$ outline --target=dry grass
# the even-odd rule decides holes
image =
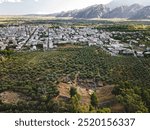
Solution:
[[[64,83],[61,82],[58,86],[59,93],[59,97],[71,98],[70,97],[70,84]]]
[[[78,87],[77,90],[77,91],[81,97],[80,103],[83,105],[89,105],[91,101],[90,96],[90,90],[88,90],[85,88]]]
[[[2,103],[9,104],[16,104],[19,100],[20,102],[20,95],[18,93],[10,91],[7,91],[0,93],[0,101],[1,99]]]
[[[110,105],[111,103],[111,108],[110,108],[112,112],[123,112],[124,110],[124,109],[123,105],[119,104],[116,100],[115,97],[116,96],[112,94],[112,91],[114,87],[114,85],[107,85],[100,88],[96,88],[96,90],[94,89],[89,89],[84,87],[78,86],[80,85],[75,85],[75,83],[65,83],[61,82],[58,86],[58,89],[60,93],[58,97],[58,98],[62,99],[61,98],[67,99],[65,98],[69,99],[70,97],[70,90],[71,86],[75,86],[77,88],[77,92],[80,96],[80,102],[81,106],[89,106],[91,102],[91,96],[90,96],[95,90],[100,104],[102,103],[103,104],[108,103]]]
[[[100,102],[103,102],[111,100],[115,98],[115,95],[112,94],[112,91],[114,87],[114,85],[106,85],[106,86],[99,88],[97,88],[96,93]]]
[[[90,95],[92,91],[93,93],[93,90],[88,90],[90,89],[83,88],[79,86],[77,86],[77,92],[80,96],[81,98],[80,103],[83,105],[89,105],[91,100],[90,99]],[[58,85],[59,95],[58,97],[70,98],[70,89],[72,85],[75,86],[74,84],[62,83],[62,82]]]

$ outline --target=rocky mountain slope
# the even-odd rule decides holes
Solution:
[[[112,9],[119,7],[124,5],[129,6],[136,3],[141,5],[146,6],[150,5],[150,1],[148,0],[112,0],[111,2],[107,4],[107,8],[108,7]]]
[[[138,4],[134,4],[130,6],[121,6],[116,8],[102,16],[105,18],[129,18],[136,14],[138,10],[139,11],[142,7],[142,6]]]
[[[86,8],[80,10],[76,10],[65,12],[63,12],[55,15],[58,17],[67,17],[82,18],[101,18],[102,16],[110,11],[110,9],[104,5],[100,4],[101,5],[96,5],[90,6]]]
[[[143,8],[135,13],[131,18],[132,19],[150,19],[150,6],[147,6]]]
[[[56,13],[58,14],[53,14],[53,16],[60,17],[66,17],[81,18],[85,19],[98,18],[120,18],[137,19],[150,19],[150,6],[143,6],[139,4],[125,5],[120,6],[113,9],[109,8],[108,5],[107,5],[99,4],[101,5],[96,5],[90,6],[86,8],[78,10],[74,10],[66,12]]]

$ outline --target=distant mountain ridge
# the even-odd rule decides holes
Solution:
[[[94,17],[99,18],[100,18],[106,13],[110,11],[110,9],[104,5],[100,4],[101,5],[96,5],[88,7],[79,11],[76,15],[75,17],[78,18],[96,18]]]
[[[109,8],[102,4],[98,5],[96,5],[90,6],[86,8],[79,10],[75,10],[66,12],[62,12],[55,15],[55,16],[60,17],[67,17],[82,18],[100,18],[105,14],[110,11],[110,8]]]
[[[150,19],[150,6],[147,6],[143,8],[135,13],[130,19]]]
[[[143,6],[139,4],[125,5],[120,6],[113,9],[109,8],[108,5],[107,5],[99,4],[101,5],[96,5],[90,6],[86,8],[78,10],[74,10],[66,12],[56,13],[58,14],[52,14],[53,16],[60,17],[66,17],[81,18],[85,19],[98,18],[120,18],[137,19],[150,19],[150,6]],[[118,0],[114,0],[116,1]]]
[[[107,8],[108,7],[112,9],[125,5],[123,6],[130,6],[136,3],[143,6],[149,6],[150,5],[150,1],[148,0],[112,0],[111,2],[107,4]]]
[[[134,5],[126,6],[121,6],[114,9],[103,16],[103,18],[130,18],[138,12],[136,11],[138,11],[144,7],[138,4],[132,4]]]

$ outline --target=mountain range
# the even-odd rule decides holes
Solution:
[[[120,18],[137,19],[150,19],[150,6],[149,6],[146,4],[143,5],[135,3],[133,4],[126,4],[127,1],[128,3],[128,0],[126,0],[125,4],[127,5],[121,5],[119,0],[114,0],[114,2],[112,2],[106,5],[102,5],[104,4],[90,6],[86,8],[78,10],[74,10],[66,12],[57,13],[55,14],[51,14],[57,17],[69,17],[85,19],[96,18]],[[118,1],[119,3],[115,5],[114,3],[117,3]],[[123,2],[122,4],[124,4]]]
[[[148,0],[113,0],[107,4],[108,7],[112,9],[113,9],[117,7],[119,7],[123,5],[128,5],[128,6],[132,5],[136,3],[142,5],[142,6],[146,6],[150,5],[150,1]]]
[[[86,8],[83,9],[70,11],[66,12],[62,12],[54,15],[57,17],[67,17],[82,18],[99,18],[103,17],[103,15],[110,11],[110,8],[109,8],[104,5],[100,4],[101,5],[96,5],[90,6]]]
[[[105,18],[132,18],[132,16],[134,16],[139,10],[143,8],[144,7],[138,4],[132,4],[134,5],[126,6],[121,6],[114,9],[109,12],[108,12],[101,17]]]

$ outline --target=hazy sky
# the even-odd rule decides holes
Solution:
[[[70,10],[83,8],[91,5],[98,4],[106,4],[110,2],[112,0],[0,0],[0,15],[4,15],[23,14],[34,14],[32,13],[45,14],[53,13],[57,12]]]
[[[130,4],[137,3],[145,5],[150,5],[150,0],[0,0],[0,15],[9,15],[26,14],[49,14],[58,12],[71,10],[76,9],[80,9],[91,5],[98,4],[106,4],[112,1],[114,2],[109,5],[117,6],[117,5],[119,6],[123,4],[126,5],[126,4]]]

